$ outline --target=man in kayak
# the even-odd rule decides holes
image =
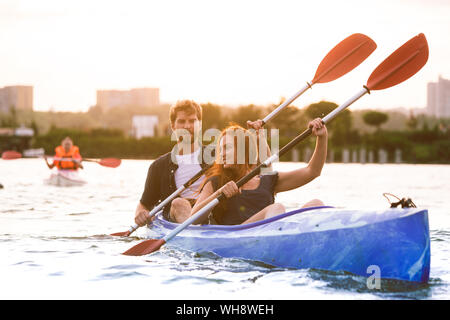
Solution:
[[[149,218],[148,212],[160,202],[167,198],[184,184],[192,177],[201,170],[206,168],[208,165],[206,154],[210,153],[207,146],[203,146],[201,142],[201,132],[202,110],[201,106],[195,102],[190,100],[181,100],[171,107],[169,116],[170,120],[171,128],[178,142],[172,150],[172,151],[156,159],[149,167],[144,190],[135,212],[135,223],[139,226],[143,226],[151,222],[152,218]],[[170,204],[164,207],[163,215],[166,220],[180,223],[187,219],[199,193],[199,188],[204,180],[204,176],[196,181],[177,198],[173,200]],[[248,122],[249,128],[263,122]],[[215,160],[212,156],[210,163]]]
[[[82,160],[78,147],[74,145],[72,139],[69,137],[65,137],[61,143],[61,145],[55,148],[55,155],[52,163],[49,163],[47,157],[44,155],[44,159],[49,169],[56,167],[59,169],[68,170],[76,170],[79,168],[83,169]]]
[[[200,105],[193,101],[189,100],[182,100],[172,106],[169,113],[171,128],[178,142],[171,152],[165,154],[154,161],[149,167],[144,190],[135,212],[135,221],[137,225],[142,226],[148,224],[151,220],[147,213],[155,206],[173,193],[199,171],[207,166],[204,160],[203,154],[206,148],[201,144],[201,130],[202,110]],[[186,210],[180,210],[180,203],[177,198],[164,208],[163,215],[168,220],[176,222],[184,219],[182,213]],[[181,198],[185,199],[193,204],[196,198],[195,191],[203,180],[200,178],[181,194]]]
[[[250,223],[278,215],[285,212],[284,205],[274,202],[274,197],[276,193],[295,189],[308,183],[320,175],[327,156],[327,129],[319,117],[318,118],[308,123],[308,127],[312,128],[312,133],[317,137],[314,154],[306,167],[287,172],[275,172],[254,177],[239,189],[235,182],[249,173],[256,165],[255,156],[257,152],[254,141],[244,128],[237,126],[230,126],[222,132],[216,152],[216,160],[212,168],[207,171],[204,186],[196,202],[191,211],[191,215],[194,214],[222,192],[227,199],[216,206],[210,215],[209,223],[230,225]],[[303,207],[319,206],[324,205],[322,201],[315,199],[304,204]],[[242,137],[250,136],[246,140],[243,149],[236,141]],[[203,223],[208,222],[206,216],[196,222]],[[243,162],[236,161],[240,156]]]

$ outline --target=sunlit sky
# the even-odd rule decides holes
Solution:
[[[450,79],[450,0],[304,1],[259,1],[231,0],[224,1],[168,0],[155,1],[69,0],[0,0],[0,87],[11,85],[34,85],[34,110],[85,111],[96,102],[96,89],[128,89],[138,87],[159,87],[161,102],[168,103],[187,98],[203,103],[210,102],[232,106],[252,103],[266,105],[279,102],[282,97],[288,98],[313,78],[317,66],[329,50],[352,33],[365,33],[377,43],[378,48],[362,65],[342,78],[327,84],[317,84],[293,104],[301,107],[316,101],[327,100],[342,103],[359,90],[376,66],[398,47],[421,31],[426,35],[430,49],[429,61],[421,71],[412,78],[393,88],[375,92],[354,104],[353,109],[371,108],[426,107],[426,83],[437,80],[439,75]]]

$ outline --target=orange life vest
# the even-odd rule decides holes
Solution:
[[[61,158],[68,159],[80,160],[80,162],[82,158],[79,152],[79,148],[76,146],[72,146],[67,154],[63,146],[59,146],[55,148],[55,159],[52,163],[59,169],[73,170],[77,170],[79,166],[79,164],[73,161],[69,160],[60,160]]]

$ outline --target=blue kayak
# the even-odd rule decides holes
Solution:
[[[362,210],[340,209],[329,207],[314,207],[294,210],[272,218],[245,225],[224,226],[220,225],[191,225],[166,244],[170,246],[177,247],[196,252],[212,252],[222,257],[235,258],[258,261],[278,267],[299,269],[310,268],[334,271],[344,271],[367,277],[374,275],[374,270],[378,270],[380,278],[403,280],[424,283],[428,281],[430,268],[430,240],[427,210],[417,208],[376,210]],[[161,238],[179,225],[169,222],[158,215],[148,230],[148,236],[152,238]]]

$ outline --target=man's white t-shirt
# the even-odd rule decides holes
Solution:
[[[179,188],[202,169],[199,162],[199,156],[202,148],[198,148],[197,150],[192,153],[184,155],[176,155],[176,159],[178,168],[175,172],[175,181],[177,189]],[[202,185],[204,178],[204,175],[201,177],[188,188],[182,192],[180,196],[184,198],[192,199],[196,199],[199,195],[198,188]]]

